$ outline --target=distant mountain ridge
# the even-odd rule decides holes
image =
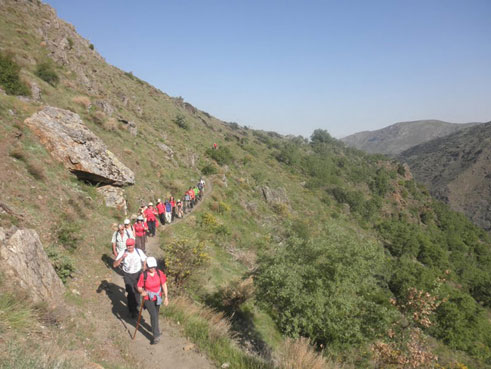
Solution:
[[[453,209],[464,213],[476,224],[490,232],[491,228],[491,122],[489,122],[455,132],[451,134],[410,148],[399,155],[400,160],[408,163],[415,178],[427,186],[433,196],[450,204]]]
[[[379,153],[391,156],[397,155],[413,146],[418,145],[436,138],[442,137],[467,128],[477,125],[482,123],[451,123],[438,120],[417,120],[419,121],[400,122],[378,130],[372,131],[363,131],[340,139],[347,145],[369,153]]]

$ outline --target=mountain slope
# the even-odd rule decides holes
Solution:
[[[411,147],[436,138],[445,136],[462,129],[470,127],[480,123],[474,123],[458,124],[445,122],[437,120],[419,120],[421,121],[400,122],[378,130],[360,132],[340,139],[347,145],[369,153],[379,153],[391,156],[396,155]]]
[[[135,176],[134,185],[122,188],[131,218],[142,204],[172,195],[179,197],[204,174],[214,187],[197,209],[179,222],[158,232],[158,243],[163,253],[169,281],[170,306],[162,313],[218,367],[228,361],[233,368],[269,368],[292,367],[280,358],[303,342],[302,352],[313,352],[305,341],[288,338],[307,337],[321,351],[346,367],[381,367],[372,354],[380,342],[397,345],[408,331],[388,333],[393,324],[408,322],[401,327],[419,333],[418,348],[439,353],[439,364],[450,367],[457,362],[480,368],[491,362],[491,328],[487,316],[491,302],[491,247],[487,234],[434,200],[415,183],[405,166],[352,150],[319,129],[310,138],[288,137],[224,122],[178,98],[172,98],[133,75],[106,64],[90,42],[77,35],[73,27],[58,19],[53,9],[36,1],[1,0],[0,5],[0,53],[11,55],[32,93],[30,97],[0,94],[0,205],[12,211],[0,213],[0,226],[35,228],[60,275],[66,279],[62,314],[22,301],[28,315],[15,315],[18,305],[0,305],[0,360],[5,357],[17,367],[24,356],[40,362],[48,349],[58,348],[76,367],[143,368],[147,359],[133,353],[131,338],[121,335],[121,325],[132,324],[117,313],[125,310],[120,286],[112,286],[117,293],[102,294],[113,275],[110,242],[113,224],[127,217],[122,209],[105,207],[98,182],[79,177],[53,158],[49,149],[24,122],[47,105],[72,111]],[[404,306],[416,291],[436,297],[442,303],[430,305],[432,324],[423,329]],[[0,302],[15,301],[19,291],[1,279]],[[410,346],[400,345],[390,352],[409,354]],[[112,303],[113,311],[98,312]],[[17,330],[10,322],[20,318]],[[293,367],[307,367],[297,361]]]
[[[425,184],[435,197],[449,203],[453,209],[463,212],[475,223],[487,230],[491,230],[491,122],[459,131],[444,137],[414,146],[407,150],[400,153],[399,158],[410,166],[412,172],[417,180]]]

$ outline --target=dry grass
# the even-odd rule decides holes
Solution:
[[[109,118],[108,120],[103,123],[103,128],[107,131],[116,131],[118,128],[118,123],[116,119],[114,118]]]
[[[85,108],[86,109],[88,109],[92,106],[91,101],[89,97],[80,95],[82,96],[77,96],[72,98],[72,101],[77,104]]]
[[[91,113],[91,117],[93,121],[93,122],[99,125],[103,125],[106,119],[106,115],[104,112],[100,111],[95,111],[92,115]]]
[[[231,325],[229,320],[221,313],[210,308],[193,303],[188,297],[179,296],[174,299],[173,305],[180,311],[184,311],[187,316],[196,316],[201,318],[208,322],[210,338],[214,339],[222,337],[231,337]]]
[[[303,337],[296,340],[290,339],[286,339],[280,352],[278,355],[278,367],[285,369],[342,369],[339,365],[328,361],[310,345],[308,339]]]

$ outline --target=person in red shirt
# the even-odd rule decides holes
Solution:
[[[157,269],[157,263],[155,257],[148,257],[146,260],[148,269],[140,275],[137,285],[137,289],[144,299],[144,305],[150,314],[153,337],[152,344],[157,344],[160,340],[159,317],[159,312],[160,306],[163,302],[165,306],[168,306],[168,293],[166,281],[166,275],[161,271]],[[162,301],[162,294],[164,295],[164,299]]]
[[[144,211],[144,214],[147,220],[147,223],[149,231],[149,235],[150,237],[154,237],[155,236],[156,226],[156,215],[158,215],[157,211],[154,209],[152,201],[148,204],[148,208]]]
[[[158,198],[156,206],[157,208],[158,214],[160,221],[160,222],[163,226],[165,223],[165,207],[162,203],[160,198],[159,200]]]
[[[147,230],[148,232],[148,228],[144,222],[144,219],[141,215],[137,217],[137,221],[133,226],[135,238],[135,247],[145,251],[146,235]]]
[[[171,219],[173,222],[176,215],[176,202],[173,196],[171,196],[169,200],[170,203],[172,208],[171,213]]]

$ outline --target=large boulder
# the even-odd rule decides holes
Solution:
[[[29,229],[18,229],[14,226],[8,230],[0,227],[0,260],[4,277],[11,283],[25,290],[34,302],[48,301],[55,304],[62,296],[65,289],[63,284],[57,275],[46,254],[36,231]]]
[[[88,129],[77,114],[70,111],[48,106],[25,120],[25,122],[38,137],[54,158],[60,161],[71,171],[83,180],[87,180],[93,183],[99,183],[120,186],[134,184],[134,173],[123,164],[119,160],[113,153],[108,150],[102,140]]]

